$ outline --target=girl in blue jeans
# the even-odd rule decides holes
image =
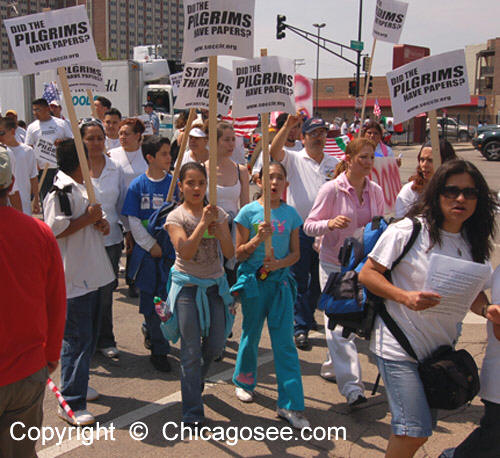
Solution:
[[[233,380],[236,386],[236,396],[243,402],[251,402],[257,381],[257,361],[258,347],[264,322],[267,318],[269,332],[271,339],[278,385],[278,415],[288,421],[295,428],[309,427],[309,423],[302,414],[304,407],[304,399],[299,360],[293,338],[293,306],[296,294],[295,282],[288,268],[298,261],[300,256],[299,239],[299,228],[302,222],[296,210],[279,199],[287,185],[285,168],[279,163],[271,163],[270,172],[271,223],[264,223],[264,202],[263,197],[243,207],[234,220],[237,224],[236,253],[240,263],[237,282],[230,290],[241,298],[243,316],[242,333]],[[272,255],[265,257],[264,241],[272,236]],[[258,271],[263,267],[266,273],[262,277]],[[261,186],[262,171],[257,185]]]
[[[203,384],[211,362],[222,350],[232,325],[233,319],[229,308],[233,303],[219,253],[219,249],[225,258],[234,257],[234,248],[227,222],[227,214],[220,208],[206,204],[205,196],[207,185],[206,168],[198,163],[190,162],[181,167],[179,179],[179,188],[182,194],[182,203],[168,215],[165,225],[176,253],[176,259],[172,270],[169,284],[168,301],[173,317],[166,323],[169,327],[174,322],[175,332],[170,333],[163,328],[165,336],[174,342],[181,336],[181,383],[183,422],[190,425],[200,425],[205,421],[202,398]]]

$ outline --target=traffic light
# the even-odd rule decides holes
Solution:
[[[279,39],[285,38],[285,32],[286,26],[285,22],[286,20],[286,16],[282,15],[277,15],[277,16],[276,38]]]
[[[370,64],[371,59],[369,56],[365,56],[363,57],[362,70],[364,72],[368,72],[368,71]]]
[[[356,81],[354,80],[350,81],[349,82],[349,94],[353,96],[356,96]]]
[[[372,75],[370,75],[369,80],[368,88],[367,92],[368,94],[372,93],[373,85],[373,79]]]

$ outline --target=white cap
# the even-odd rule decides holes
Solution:
[[[201,129],[196,127],[197,128],[192,128],[189,133],[189,136],[201,138],[205,138],[207,136],[205,132]]]

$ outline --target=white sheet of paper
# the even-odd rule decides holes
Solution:
[[[430,314],[442,314],[462,318],[466,314],[475,298],[484,288],[491,273],[491,268],[489,264],[482,264],[433,253],[430,258],[429,268],[424,286],[424,291],[431,291],[440,294],[442,298],[440,302],[437,306],[424,310],[423,313]]]

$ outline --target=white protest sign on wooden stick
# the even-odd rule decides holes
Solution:
[[[190,131],[193,123],[197,116],[195,108],[191,108],[189,112],[188,119],[184,131],[176,162],[172,179],[169,189],[166,201],[170,202],[172,199],[176,184],[178,179],[181,166],[188,140]]]
[[[65,65],[78,64],[82,62],[94,62],[98,61],[90,24],[84,5],[50,11],[46,9],[41,13],[13,18],[4,21],[11,46],[15,57],[19,72],[24,75],[44,70],[57,68],[62,90],[66,104],[80,164],[90,204],[96,203],[95,195],[74,108],[68,82]]]
[[[262,146],[263,166],[262,170],[264,205],[264,219],[267,224],[271,222],[270,188],[269,173],[269,112],[276,111],[295,113],[296,109],[295,103],[294,64],[292,60],[275,56],[267,56],[267,49],[262,49],[260,58],[233,61],[233,100],[232,115],[237,117],[261,114]],[[272,241],[268,238],[265,243],[266,257],[271,254]]]
[[[364,120],[370,79],[374,56],[377,40],[393,43],[398,43],[401,35],[402,30],[407,14],[408,3],[402,2],[398,0],[377,0],[372,35],[374,40],[372,46],[366,78],[361,109],[361,124]],[[357,136],[361,137],[362,128],[362,124]]]
[[[431,130],[431,142],[434,137],[432,147],[434,164],[440,164],[439,143],[439,137],[437,127],[437,122],[432,121],[436,117],[435,110],[442,108],[470,103],[470,97],[464,49],[462,49],[416,60],[387,73],[386,77],[390,95],[393,114],[395,123],[400,123],[408,120],[420,113],[428,111]]]

